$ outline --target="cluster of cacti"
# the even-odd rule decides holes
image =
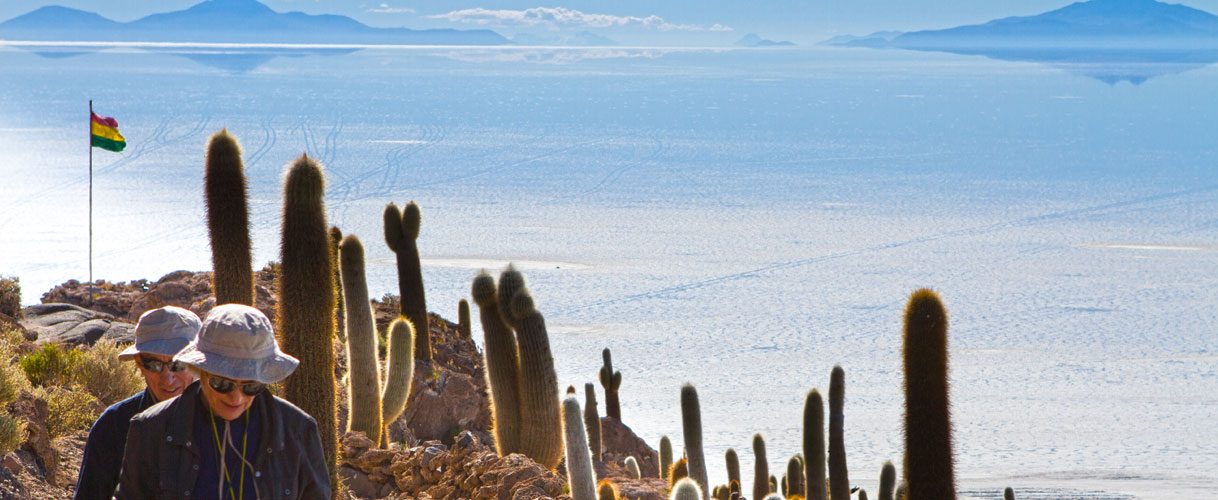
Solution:
[[[954,500],[955,494],[948,388],[947,313],[936,293],[923,288],[912,295],[905,309],[903,351],[905,400],[905,468],[903,479],[908,488],[907,497],[913,500]]]
[[[759,499],[763,498],[770,493],[771,489],[770,484],[767,458],[764,439],[760,434],[755,434],[752,441],[752,445],[755,458],[755,473],[752,494],[754,499]]]
[[[562,422],[569,490],[573,500],[597,500],[597,483],[582,420],[582,413],[576,397],[570,395],[562,402]]]
[[[602,452],[601,423],[596,403],[594,384],[590,383],[585,383],[585,390],[584,422],[586,429],[591,453],[594,461],[600,461]]]
[[[830,499],[836,499],[849,498],[850,488],[844,444],[844,370],[839,366],[834,366],[831,372],[829,391],[829,453],[828,458]]]
[[[236,139],[224,129],[212,135],[207,144],[205,162],[204,194],[213,267],[213,290],[217,304],[235,303],[254,306],[254,281],[252,267],[246,180],[241,159],[241,149]]]
[[[429,327],[417,240],[419,234],[421,218],[419,207],[413,201],[407,204],[404,212],[399,210],[395,204],[389,203],[383,211],[384,238],[388,246],[396,255],[401,315],[407,318],[416,330],[415,359],[428,361],[432,359]]]
[[[621,382],[621,373],[613,370],[611,355],[609,348],[604,348],[602,353],[604,364],[599,372],[599,378],[605,392],[606,415],[613,418],[619,422],[622,421],[619,397],[618,392]]]
[[[349,235],[342,242],[339,254],[347,336],[349,418],[348,430],[362,431],[375,442],[386,445],[384,428],[403,412],[410,393],[413,376],[413,346],[415,333],[410,323],[399,316],[389,326],[389,350],[386,377],[382,380],[377,353],[377,333],[368,295],[364,266],[364,250],[359,238]]]
[[[706,464],[703,449],[701,417],[699,400],[696,390],[692,385],[687,383],[681,387],[680,399],[686,459],[688,464],[688,476],[696,482],[703,500],[708,500],[709,493]],[[607,350],[606,351],[606,361],[608,361]]]
[[[510,266],[500,274],[498,287],[489,274],[482,272],[474,279],[471,292],[481,311],[485,340],[484,345],[488,382],[492,398],[495,437],[498,452],[504,456],[510,453],[522,453],[545,467],[555,468],[562,454],[558,401],[558,385],[544,319],[535,307],[531,293],[525,286],[523,275]]]
[[[669,476],[669,470],[673,461],[673,451],[671,441],[667,435],[663,435],[660,440],[659,451],[660,465],[659,463],[660,473],[660,477],[665,480],[668,480]]]
[[[323,198],[325,182],[321,169],[312,159],[302,155],[289,166],[285,181],[281,249],[281,274],[279,278],[278,327],[282,350],[300,360],[298,368],[283,381],[284,396],[316,420],[326,461],[331,471],[331,479],[335,479],[337,439],[333,338],[335,334],[335,314],[336,303],[333,264],[330,258],[329,241]]]
[[[632,456],[628,456],[625,460],[623,465],[627,472],[629,477],[636,480],[641,479],[642,475],[637,460]]]

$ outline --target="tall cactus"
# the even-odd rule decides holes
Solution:
[[[536,310],[531,293],[526,289],[520,289],[511,298],[511,314],[515,321],[520,365],[520,378],[521,452],[539,464],[550,469],[555,468],[562,457],[562,445],[561,422],[559,414],[558,382],[543,316]]]
[[[752,493],[754,499],[763,498],[770,493],[771,489],[770,477],[764,439],[759,433],[753,436],[752,445],[755,458],[755,473]]]
[[[585,383],[585,390],[584,422],[587,433],[592,459],[600,462],[602,450],[601,424],[595,396],[595,389],[593,383]]]
[[[818,390],[814,389],[808,393],[805,403],[803,419],[803,451],[805,463],[805,492],[807,500],[826,500],[827,496],[826,481],[826,454],[824,436],[824,410],[822,397]]]
[[[595,473],[584,432],[580,407],[576,397],[570,396],[565,399],[562,404],[562,422],[569,488],[573,500],[597,500],[597,490]]]
[[[670,495],[670,500],[707,500],[707,495],[697,482],[692,479],[687,477],[682,479],[675,484]]]
[[[412,389],[416,332],[410,322],[403,317],[398,317],[387,326],[389,347],[386,362],[386,373],[383,378],[381,399],[382,403],[382,417],[383,425],[388,426],[398,419],[405,410]],[[387,445],[386,440],[382,439],[381,445]]]
[[[458,315],[459,320],[458,324],[460,337],[464,339],[471,339],[471,324],[470,309],[468,301],[463,298],[459,300]]]
[[[895,467],[891,461],[886,461],[883,466],[880,477],[878,496],[879,500],[894,500],[894,493],[896,474]]]
[[[844,423],[844,402],[845,390],[844,371],[839,365],[832,368],[829,390],[829,453],[828,458],[830,499],[839,500],[849,498],[851,486],[849,482],[843,431]]]
[[[700,489],[701,500],[708,500],[709,493],[706,463],[703,451],[703,443],[700,407],[697,392],[693,385],[686,383],[681,388],[680,397],[685,448],[689,477],[695,481]],[[609,361],[607,348],[605,359]]]
[[[611,355],[609,348],[605,348],[602,353],[604,364],[599,373],[599,378],[605,392],[606,410],[606,415],[611,417],[620,422],[622,421],[618,390],[621,383],[621,373],[613,370]],[[703,490],[705,490],[705,484],[702,484]]]
[[[213,289],[217,304],[235,303],[254,306],[254,291],[246,182],[239,143],[225,128],[211,136],[206,149],[204,191],[213,267]]]
[[[285,397],[316,420],[326,462],[331,472],[332,484],[335,478],[337,441],[334,364],[335,309],[336,305],[333,265],[330,258],[329,243],[323,198],[325,182],[320,166],[303,154],[289,166],[284,187],[284,197],[281,254],[281,268],[278,319],[281,344],[284,351],[300,360],[300,367],[283,382]]]
[[[660,477],[667,481],[669,478],[670,468],[673,461],[673,451],[671,441],[667,435],[662,435],[660,441],[659,449],[660,463]]]
[[[784,497],[792,495],[796,495],[805,496],[804,489],[803,473],[804,465],[798,456],[792,456],[788,461],[786,474],[788,490],[784,493]]]
[[[739,484],[741,480],[739,460],[737,453],[733,448],[728,448],[725,452],[725,463],[728,477],[729,487],[732,481],[735,481]]]
[[[383,212],[385,241],[390,249],[396,254],[401,314],[407,317],[416,330],[415,359],[428,361],[432,359],[428,320],[417,240],[419,234],[421,218],[418,205],[411,201],[402,212],[395,204],[389,203]]]
[[[503,456],[519,451],[520,419],[519,408],[520,404],[519,385],[519,356],[515,334],[499,314],[497,290],[493,277],[484,270],[474,278],[470,293],[480,309],[480,316],[484,334],[484,353],[486,360],[486,375],[491,398],[494,423],[492,428],[498,453]]]
[[[905,310],[903,347],[904,385],[906,405],[904,428],[906,454],[904,480],[907,484],[909,500],[954,500],[956,495],[954,479],[949,400],[947,333],[948,321],[946,310],[937,294],[929,289],[921,289],[912,294]]]
[[[362,431],[375,443],[380,443],[383,429],[379,362],[377,358],[377,339],[375,322],[368,296],[364,262],[364,248],[356,236],[347,236],[341,243],[338,254],[344,308],[348,370],[348,404],[349,412],[347,431]]]

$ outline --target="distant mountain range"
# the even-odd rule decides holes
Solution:
[[[736,46],[745,47],[765,47],[788,46],[794,46],[795,44],[789,41],[776,41],[767,39],[763,39],[757,34],[749,33],[733,44]]]
[[[510,43],[507,39],[492,30],[463,30],[441,29],[414,30],[403,28],[376,28],[365,25],[349,17],[337,15],[311,15],[300,12],[278,13],[256,0],[207,0],[184,10],[150,15],[130,22],[120,23],[91,12],[59,6],[47,6],[0,23],[0,39],[30,41],[96,41],[175,42],[273,43],[379,44],[440,45],[500,45]]]
[[[1068,49],[1218,49],[1218,17],[1207,12],[1181,5],[1148,0],[1092,0],[1072,4],[1062,8],[1034,16],[1001,18],[982,24],[943,29],[902,33],[887,31],[859,37],[841,36],[820,43],[825,45],[955,51],[962,49],[976,50],[1045,48]]]

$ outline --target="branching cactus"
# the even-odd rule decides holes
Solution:
[[[284,397],[316,420],[326,462],[331,472],[332,483],[335,478],[337,439],[334,363],[335,310],[336,306],[334,275],[323,199],[324,179],[320,166],[303,154],[289,166],[285,181],[281,251],[281,275],[278,281],[280,289],[277,315],[282,349],[299,360],[301,365],[283,381]]]
[[[459,300],[458,316],[459,320],[459,333],[461,338],[466,339],[471,339],[471,324],[470,309],[468,301],[463,298]]]
[[[520,367],[519,371],[521,428],[522,432],[520,446],[522,452],[544,467],[554,469],[562,457],[562,440],[560,422],[557,378],[544,319],[535,307],[531,293],[525,288],[515,292],[511,299],[511,313],[517,328],[517,338]]]
[[[689,477],[696,481],[701,495],[701,500],[708,500],[709,493],[706,463],[703,448],[703,441],[700,408],[697,392],[693,385],[687,383],[681,387],[681,406],[686,458],[688,462],[688,471]]]
[[[879,482],[879,489],[878,496],[879,500],[894,500],[894,492],[896,476],[895,466],[890,460],[883,465]]]
[[[937,294],[929,289],[920,289],[912,295],[905,309],[903,351],[905,401],[905,470],[902,480],[907,484],[909,500],[954,500],[956,495],[954,479],[949,402],[947,333],[948,329],[947,312]]]
[[[563,401],[562,412],[562,422],[569,489],[573,500],[597,500],[596,478],[584,431],[581,410],[576,397],[570,396]]]
[[[752,441],[752,445],[755,458],[755,471],[752,498],[763,498],[771,492],[770,474],[768,468],[764,438],[759,434],[755,434]]]
[[[254,306],[254,291],[248,209],[248,197],[240,146],[237,140],[224,129],[212,135],[207,145],[205,165],[205,200],[213,266],[213,289],[217,304],[235,303]]]
[[[387,245],[396,254],[401,314],[407,317],[416,330],[415,359],[428,361],[432,360],[429,329],[419,253],[416,240],[419,234],[421,217],[418,205],[411,201],[402,212],[394,203],[387,204],[383,214],[384,224],[384,234]]]
[[[473,279],[471,294],[480,309],[480,317],[484,334],[484,351],[488,386],[491,396],[494,438],[498,453],[503,456],[519,451],[519,440],[521,425],[519,409],[520,405],[519,386],[519,357],[515,335],[499,314],[497,288],[493,277],[484,270]]]
[[[584,424],[587,432],[590,450],[594,461],[600,461],[602,452],[601,431],[601,422],[598,411],[595,396],[595,389],[593,383],[585,383],[585,390]]]
[[[670,500],[706,500],[707,496],[697,482],[689,478],[683,478],[674,485],[670,496]]]
[[[660,460],[660,472],[661,478],[667,481],[669,478],[670,468],[673,461],[673,451],[671,441],[667,435],[663,435],[660,440],[659,450]]]
[[[824,436],[824,410],[822,397],[818,390],[814,389],[808,393],[805,404],[803,419],[803,451],[805,462],[805,493],[807,500],[826,500],[827,496],[826,481],[826,454]]]
[[[725,463],[728,475],[729,487],[734,480],[738,485],[741,481],[739,459],[737,453],[733,448],[728,448],[725,453]]]
[[[382,415],[379,361],[377,355],[377,339],[375,323],[368,295],[364,262],[364,248],[356,236],[347,236],[342,242],[338,253],[343,294],[348,367],[348,403],[349,413],[347,431],[361,431],[375,443],[381,443]]]
[[[619,422],[622,421],[618,390],[621,383],[621,373],[613,370],[611,355],[609,348],[605,348],[602,353],[604,364],[599,373],[599,378],[605,392],[606,408],[606,415],[613,418]]]
[[[843,431],[844,423],[844,401],[845,391],[844,370],[839,366],[834,366],[831,372],[831,377],[829,389],[830,412],[829,423],[829,453],[828,458],[830,499],[843,499],[850,497],[850,482],[849,482]]]

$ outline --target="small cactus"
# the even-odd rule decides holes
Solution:
[[[667,480],[669,479],[670,468],[673,461],[673,451],[671,441],[667,435],[662,435],[660,441],[659,449],[660,463],[660,474],[662,479]]]
[[[849,481],[843,432],[844,420],[844,370],[839,366],[834,366],[831,372],[831,377],[829,389],[829,451],[828,458],[830,499],[849,498],[851,486]]]
[[[606,479],[603,479],[599,481],[597,490],[598,500],[619,500],[618,492],[614,484]]]
[[[586,439],[582,422],[582,413],[576,397],[570,396],[563,401],[562,412],[562,422],[569,488],[573,500],[596,500],[597,495],[596,478]]]
[[[764,439],[760,434],[754,434],[752,444],[755,457],[755,472],[753,489],[752,494],[754,499],[759,498],[763,498],[772,491],[769,472]]]
[[[593,383],[585,383],[585,390],[584,422],[587,434],[593,461],[600,461],[602,452],[601,422],[598,411],[595,396],[595,389]]]
[[[769,493],[776,493],[778,490],[778,482],[775,476],[771,474],[768,481],[769,485]]]
[[[416,330],[416,337],[414,359],[419,360],[430,361],[432,357],[428,320],[417,240],[419,234],[421,218],[418,205],[411,201],[402,212],[395,204],[389,203],[383,212],[384,234],[387,245],[396,254],[401,314],[407,317]]]
[[[470,309],[468,301],[463,298],[459,300],[458,314],[459,322],[459,334],[462,339],[471,339],[471,326]]]
[[[706,500],[707,496],[697,482],[690,478],[683,478],[674,485],[670,496],[670,500]]]
[[[879,500],[894,500],[894,488],[896,475],[895,467],[891,461],[886,461],[882,468],[879,484],[879,492],[878,496]]]
[[[670,487],[675,487],[676,483],[689,476],[688,462],[686,458],[682,458],[672,464],[668,473]]]
[[[642,476],[637,460],[632,456],[627,456],[624,462],[624,466],[630,478],[638,481]]]
[[[733,481],[737,484],[737,491],[740,491],[738,486],[741,481],[739,459],[736,451],[732,448],[728,448],[725,452],[725,463],[727,471],[729,483],[729,488]]]
[[[1010,487],[1006,487],[1004,490],[1003,497],[1004,495],[1004,500],[1015,500],[1014,490]]]
[[[906,404],[904,433],[906,454],[904,480],[908,488],[908,498],[915,500],[954,500],[956,495],[954,479],[949,402],[947,333],[948,327],[947,313],[937,294],[929,289],[920,289],[912,295],[905,310],[903,347],[905,400]]]
[[[858,500],[867,500],[868,497],[865,489],[859,489],[857,493],[857,496]]]
[[[246,179],[241,158],[241,148],[236,139],[224,129],[211,136],[206,149],[204,191],[213,267],[213,290],[217,304],[235,303],[254,306],[254,282],[252,266]]]
[[[681,387],[680,397],[682,413],[682,418],[686,457],[688,461],[688,471],[689,477],[696,481],[702,496],[701,500],[709,500],[707,484],[708,484],[706,464],[703,452],[702,429],[699,400],[696,390],[693,385],[687,383]],[[608,361],[607,350],[606,351],[606,361]]]
[[[787,481],[787,489],[783,495],[784,497],[792,495],[804,496],[803,485],[803,472],[804,466],[802,462],[797,456],[793,456],[788,462],[786,475]]]
[[[609,348],[605,348],[602,353],[604,364],[599,373],[599,378],[605,392],[606,408],[606,415],[613,418],[619,422],[622,421],[618,392],[621,382],[621,373],[613,371],[611,355]]]

